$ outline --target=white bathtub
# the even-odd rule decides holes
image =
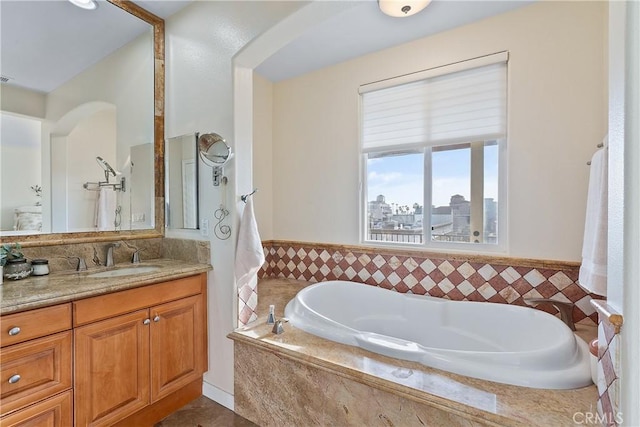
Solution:
[[[328,281],[309,286],[300,291],[286,306],[285,315],[292,325],[311,334],[337,342],[363,348],[383,355],[416,362],[439,369],[476,378],[520,386],[550,389],[571,389],[591,385],[589,353],[588,345],[579,338],[558,318],[542,311],[520,306],[482,302],[457,301],[399,293],[372,286],[343,281]]]

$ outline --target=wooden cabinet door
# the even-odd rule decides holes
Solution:
[[[150,308],[150,315],[152,320],[151,331],[151,398],[153,403],[202,376],[205,364],[206,338],[205,318],[203,308],[203,298],[201,294]]]
[[[110,425],[145,407],[149,402],[149,333],[150,323],[147,309],[134,312],[94,323],[75,329],[75,370],[74,395],[75,425],[80,426],[103,426]]]
[[[71,406],[72,394],[71,390],[55,396],[30,406],[0,419],[0,427],[69,427],[72,423],[72,411]]]

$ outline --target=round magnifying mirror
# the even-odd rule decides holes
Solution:
[[[200,155],[204,162],[210,166],[215,167],[222,167],[228,162],[231,157],[231,148],[227,145],[225,140],[219,135],[215,133],[207,133],[199,136],[198,141],[198,146]]]

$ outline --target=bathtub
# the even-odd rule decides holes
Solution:
[[[507,384],[543,389],[570,389],[591,385],[589,349],[587,344],[575,335],[561,320],[543,311],[513,305],[482,302],[454,301],[438,298],[399,293],[381,288],[347,281],[328,281],[309,286],[300,291],[285,307],[285,316],[293,326],[311,334],[337,342],[362,348],[382,355],[420,363],[427,366],[466,376]]]

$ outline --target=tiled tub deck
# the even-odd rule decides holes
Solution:
[[[545,390],[525,388],[484,381],[429,368],[416,363],[392,359],[357,348],[328,341],[303,332],[288,324],[281,335],[271,334],[271,326],[265,324],[268,304],[275,304],[277,317],[281,316],[285,305],[297,291],[310,283],[287,279],[262,279],[259,284],[259,320],[230,334],[235,343],[235,411],[240,415],[262,426],[336,425],[425,426],[575,426],[574,415],[594,411],[597,394],[595,385],[575,390]],[[580,324],[578,332],[586,338],[596,335],[595,327]]]

